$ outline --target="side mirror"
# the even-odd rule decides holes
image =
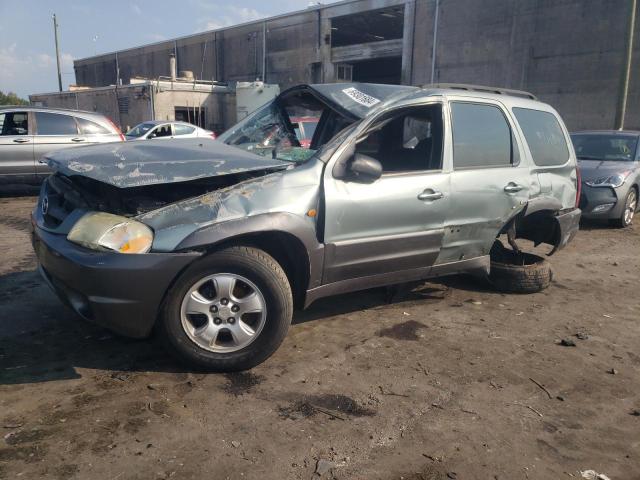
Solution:
[[[383,169],[381,163],[376,159],[363,154],[355,154],[349,166],[349,171],[355,176],[354,180],[363,182],[364,183],[371,183],[381,177]]]

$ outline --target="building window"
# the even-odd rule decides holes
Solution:
[[[331,46],[336,47],[360,44],[387,40],[400,39],[403,37],[404,20],[404,5],[370,11],[360,12],[348,15],[337,17],[331,19]]]
[[[175,120],[190,123],[200,127],[205,128],[205,108],[199,107],[175,107]]]
[[[353,66],[348,64],[338,64],[336,67],[336,80],[339,81],[351,82],[353,78]]]

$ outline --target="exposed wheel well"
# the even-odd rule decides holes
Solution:
[[[231,246],[249,246],[263,250],[274,258],[282,267],[286,274],[290,284],[293,295],[294,305],[297,309],[303,307],[306,290],[309,283],[309,258],[304,244],[292,234],[279,231],[261,231],[232,237],[214,245],[207,247],[207,251],[211,252]]]
[[[533,241],[536,246],[542,243],[546,243],[555,247],[560,241],[560,234],[555,216],[557,211],[545,209],[536,211],[528,215],[525,212],[515,217],[503,227],[500,234],[507,233],[509,229],[515,226],[515,238],[521,238]]]

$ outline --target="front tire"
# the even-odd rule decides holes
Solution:
[[[613,225],[619,228],[623,228],[628,227],[632,223],[635,213],[637,209],[638,199],[638,195],[635,187],[631,187],[625,199],[624,208],[619,218],[612,220]]]
[[[276,260],[265,252],[256,248],[235,246],[221,250],[205,257],[188,268],[177,280],[169,292],[161,312],[159,330],[170,352],[191,366],[209,371],[226,372],[244,370],[254,367],[265,360],[275,352],[285,337],[292,318],[293,306],[292,292],[286,274]]]

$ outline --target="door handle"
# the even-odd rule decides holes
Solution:
[[[512,182],[510,183],[504,187],[504,191],[507,193],[515,193],[521,191],[524,187],[521,185]]]
[[[86,140],[83,138],[75,137],[77,138],[72,138],[71,141],[76,142],[82,142]]]
[[[14,143],[26,143],[30,141],[29,139],[22,138],[18,138],[13,140]]]
[[[430,189],[426,189],[421,193],[417,196],[418,199],[424,201],[431,201],[441,199],[444,197],[444,194],[440,191]]]

